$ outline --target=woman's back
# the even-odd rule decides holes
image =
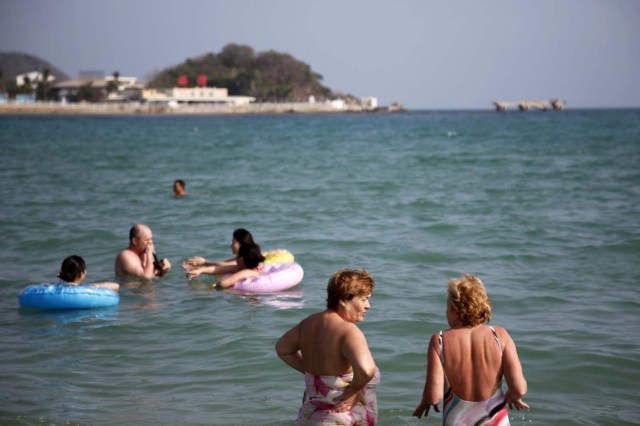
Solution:
[[[305,371],[314,375],[335,376],[351,372],[350,362],[342,354],[342,341],[348,338],[351,333],[360,332],[356,326],[343,320],[335,311],[324,311],[310,316],[300,323],[300,346],[303,357],[303,366]]]
[[[460,328],[450,329],[442,333],[441,360],[443,360],[445,375],[454,394],[465,401],[484,401],[494,394],[500,383],[502,375],[502,352],[503,348],[497,333],[487,326],[480,325],[472,328]]]

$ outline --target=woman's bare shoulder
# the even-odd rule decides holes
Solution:
[[[325,312],[317,312],[309,315],[305,318],[299,322],[299,327],[302,329],[316,329],[320,327],[326,327],[326,317]]]
[[[342,342],[348,344],[360,345],[361,344],[367,344],[366,338],[364,334],[360,328],[356,324],[346,321],[338,326],[337,333],[340,337]]]
[[[498,336],[498,337],[501,341],[504,337],[504,339],[509,339],[510,337],[509,333],[508,332],[504,327],[496,325],[492,325],[493,328]]]
[[[321,328],[324,332],[328,332],[335,337],[344,338],[356,337],[362,335],[361,330],[353,323],[344,320],[336,313],[327,309],[326,311],[316,313],[309,316],[301,322],[302,326],[305,326],[313,328]]]

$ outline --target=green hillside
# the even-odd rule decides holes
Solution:
[[[5,82],[13,81],[17,75],[35,71],[43,72],[48,69],[51,75],[55,76],[57,82],[63,81],[70,78],[58,68],[46,61],[36,56],[17,52],[0,52],[0,71]]]
[[[310,95],[320,101],[329,98],[333,95],[331,90],[321,84],[322,76],[312,70],[310,66],[288,54],[271,51],[255,53],[252,47],[245,45],[229,44],[218,54],[212,52],[196,58],[191,58],[180,64],[166,69],[154,75],[146,85],[152,88],[166,88],[176,86],[179,75],[185,75],[188,79],[189,86],[195,86],[199,75],[207,76],[207,87],[227,87],[230,95],[254,96],[258,102],[307,101]]]

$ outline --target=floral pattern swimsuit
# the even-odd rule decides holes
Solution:
[[[360,401],[355,404],[350,411],[340,412],[333,411],[335,399],[342,395],[353,379],[353,373],[337,376],[322,376],[305,373],[305,380],[306,388],[303,399],[303,403],[298,415],[297,425],[348,425],[369,426],[376,425],[378,417],[376,390],[381,378],[380,372],[377,368],[374,376],[370,381],[361,391],[364,404]]]

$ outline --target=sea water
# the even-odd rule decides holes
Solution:
[[[570,110],[555,113],[435,112],[392,114],[221,116],[0,116],[0,271],[0,424],[45,425],[288,425],[295,419],[304,388],[303,377],[278,359],[273,348],[279,336],[308,314],[324,309],[328,277],[341,267],[365,268],[375,276],[376,287],[365,322],[359,323],[383,376],[378,393],[381,425],[441,424],[440,413],[418,420],[410,416],[420,400],[425,376],[426,348],[431,334],[445,328],[446,279],[466,272],[478,275],[485,283],[494,306],[491,323],[504,326],[516,342],[529,388],[525,398],[532,410],[509,413],[513,425],[628,425],[640,423],[640,295],[640,110]],[[54,281],[63,257],[80,254],[88,264],[88,281],[114,280],[114,256],[127,245],[129,227],[136,222],[151,226],[158,254],[171,260],[174,269],[159,280],[123,283],[120,304],[116,308],[55,312],[34,312],[19,308],[16,295],[28,284]],[[281,294],[247,296],[209,289],[216,277],[185,278],[180,263],[195,254],[211,259],[229,259],[232,230],[241,226],[250,230],[263,249],[284,248],[290,250],[306,272],[300,285]],[[187,197],[175,199],[170,188],[178,177],[187,181]]]

